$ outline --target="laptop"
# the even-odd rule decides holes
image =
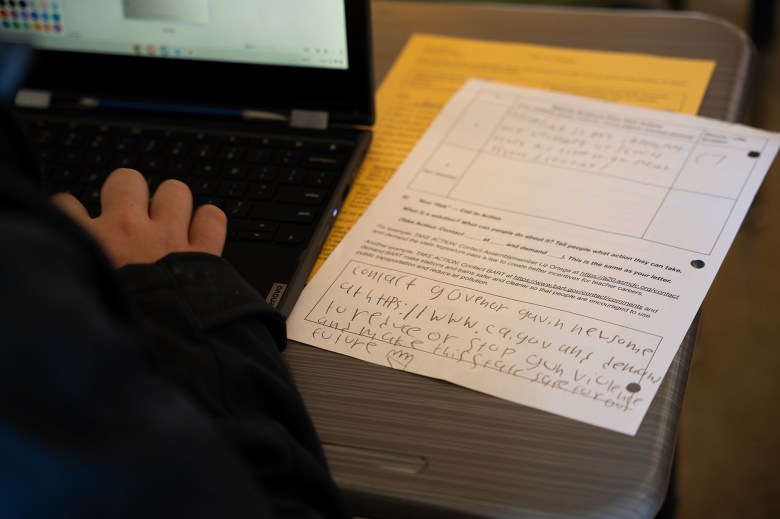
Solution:
[[[46,190],[72,192],[96,215],[99,211],[99,188],[108,173],[119,166],[141,170],[153,190],[165,178],[177,178],[189,184],[197,203],[215,203],[229,216],[228,237],[223,256],[281,313],[287,317],[303,287],[369,145],[374,114],[369,0],[37,0],[0,2],[0,39],[30,45],[37,54],[25,84],[15,96],[16,114],[35,151]]]

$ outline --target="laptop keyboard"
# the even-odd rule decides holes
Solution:
[[[311,228],[339,179],[352,145],[351,141],[261,134],[193,131],[100,123],[45,121],[26,121],[33,144],[38,150],[46,186],[50,193],[66,191],[77,197],[93,216],[99,215],[100,187],[109,173],[119,167],[133,168],[144,174],[152,192],[164,179],[179,179],[190,187],[196,205],[211,203],[221,208],[228,216],[228,239],[297,244],[305,242],[311,235]]]

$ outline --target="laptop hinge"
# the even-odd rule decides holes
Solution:
[[[296,109],[291,110],[290,115],[288,116],[272,112],[262,111],[250,109],[242,110],[242,117],[247,120],[274,120],[287,123],[291,128],[297,128],[323,130],[328,128],[329,120],[329,116],[328,112]]]
[[[52,101],[52,94],[50,91],[29,89],[21,89],[16,93],[15,100],[15,105],[21,108],[46,109],[50,108]]]
[[[328,128],[329,118],[328,112],[322,111],[317,111],[294,109],[291,111],[289,123],[290,127],[297,128],[314,129],[323,130]]]

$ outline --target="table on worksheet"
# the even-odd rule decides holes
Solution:
[[[698,324],[693,322],[636,436],[623,435],[501,400],[447,383],[388,369],[297,343],[291,343],[285,355],[323,441],[333,474],[358,516],[370,518],[389,517],[655,517],[664,502],[673,468],[677,430]],[[674,57],[716,60],[717,66],[700,109],[700,115],[732,121],[740,120],[745,106],[747,83],[753,58],[750,41],[733,27],[702,15],[674,12],[587,10],[457,4],[376,1],[372,3],[376,83],[380,83],[412,32],[600,50],[648,53]]]

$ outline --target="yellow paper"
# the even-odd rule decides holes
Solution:
[[[714,61],[681,59],[626,53],[590,51],[531,45],[453,38],[428,35],[413,35],[378,90],[376,98],[376,121],[372,146],[327,240],[312,275],[351,228],[409,153],[440,110],[467,79],[474,77],[530,87],[557,91],[639,106],[695,114],[698,110],[715,66]]]

